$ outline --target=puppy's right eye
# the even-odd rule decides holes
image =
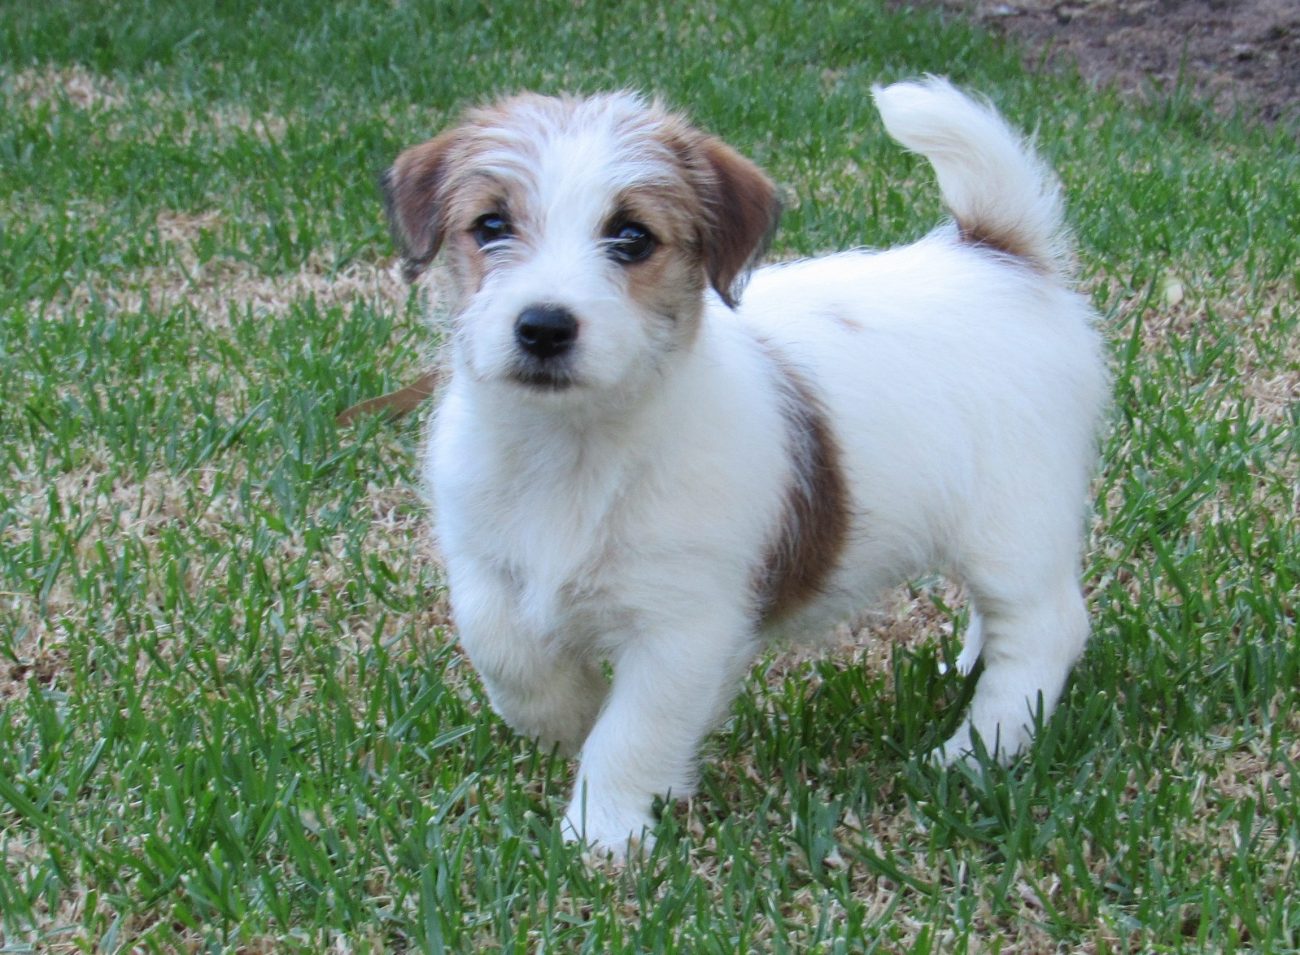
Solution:
[[[480,248],[509,238],[514,234],[511,225],[503,216],[497,213],[488,213],[478,218],[474,223],[470,231],[473,238]]]
[[[658,240],[647,228],[636,222],[618,222],[611,229],[608,235],[608,254],[615,260],[624,264],[635,264],[648,258],[658,246]]]

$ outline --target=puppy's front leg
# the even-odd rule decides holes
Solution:
[[[621,859],[633,845],[650,843],[645,831],[653,826],[652,801],[657,794],[683,798],[693,790],[698,745],[724,713],[755,650],[753,628],[743,613],[728,614],[711,611],[694,619],[666,622],[630,636],[614,659],[614,678],[609,698],[583,747],[575,792],[565,817],[566,838],[583,841],[596,850]]]
[[[453,590],[453,608],[462,646],[482,679],[495,711],[520,734],[538,740],[543,747],[557,746],[564,755],[576,754],[590,730],[609,688],[598,661],[520,625],[509,587],[481,569],[472,574],[459,574]]]

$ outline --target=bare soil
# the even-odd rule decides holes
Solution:
[[[1166,95],[1178,87],[1208,98],[1223,112],[1237,111],[1270,122],[1292,123],[1300,116],[1300,0],[930,0],[975,18],[988,28],[1022,42],[1035,60],[1051,66],[1074,61],[1086,78],[1100,86],[1113,84],[1122,90],[1140,95]]]

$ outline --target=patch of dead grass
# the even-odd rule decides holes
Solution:
[[[127,101],[127,94],[120,84],[79,64],[66,66],[32,67],[9,74],[0,80],[0,89],[6,98],[27,109],[38,109],[45,106],[52,106],[65,101],[78,109],[117,108]]]
[[[1300,398],[1300,336],[1266,334],[1275,321],[1294,324],[1299,313],[1294,290],[1285,279],[1256,289],[1241,269],[1212,279],[1196,278],[1197,270],[1190,265],[1182,269],[1169,269],[1159,282],[1150,302],[1144,293],[1127,291],[1114,278],[1098,278],[1092,290],[1105,286],[1107,300],[1121,302],[1115,321],[1117,330],[1130,326],[1136,310],[1142,309],[1140,334],[1143,352],[1148,356],[1166,354],[1202,331],[1216,327],[1231,331],[1236,373],[1247,397],[1252,398],[1251,418],[1272,425],[1285,423]]]
[[[197,213],[162,210],[152,225],[162,244],[167,264],[146,266],[109,276],[91,275],[67,289],[50,304],[57,310],[81,311],[96,302],[112,311],[137,312],[144,309],[163,311],[181,306],[194,310],[206,327],[227,328],[232,306],[267,315],[283,313],[295,302],[313,298],[322,308],[364,302],[400,312],[410,295],[397,262],[377,263],[354,260],[340,268],[333,268],[328,249],[315,250],[295,272],[266,275],[246,261],[220,256],[203,258],[198,250],[204,236],[223,228],[224,214],[213,210]],[[31,302],[31,309],[43,308],[44,302]]]
[[[117,80],[92,71],[79,64],[63,66],[38,66],[0,76],[0,94],[14,107],[30,111],[57,107],[65,103],[80,111],[111,111],[115,116],[103,120],[96,134],[112,139],[130,136],[134,141],[155,142],[164,137],[170,143],[188,144],[197,136],[212,136],[220,143],[230,142],[239,134],[264,144],[273,144],[283,139],[291,123],[291,118],[265,111],[254,112],[241,103],[221,103],[205,106],[201,114],[195,112],[192,104],[165,89],[131,90]],[[191,115],[182,128],[142,126],[124,113],[125,108],[135,110],[142,106],[155,113],[171,109],[184,110]]]
[[[966,603],[965,589],[951,580],[934,579],[901,585],[878,598],[854,620],[839,624],[825,634],[815,634],[785,646],[764,671],[765,683],[774,689],[793,673],[806,669],[798,678],[814,690],[822,679],[809,665],[822,658],[842,660],[844,666],[862,667],[875,677],[891,673],[893,652],[901,648],[911,650],[953,635],[954,627],[951,615],[941,609],[941,605],[956,610]]]
[[[21,699],[34,681],[44,687],[70,682],[65,668],[71,664],[69,641],[92,631],[94,610],[76,596],[72,568],[85,568],[99,563],[101,550],[111,558],[127,550],[153,580],[176,564],[163,536],[179,532],[195,543],[196,560],[185,565],[180,584],[193,594],[224,578],[228,562],[247,555],[252,543],[238,532],[248,519],[239,489],[250,479],[242,465],[197,469],[180,474],[159,468],[138,480],[110,467],[106,452],[93,463],[56,476],[48,485],[34,481],[15,496],[17,520],[5,530],[6,546],[25,548],[40,534],[47,549],[64,531],[49,529],[51,495],[59,502],[64,516],[53,523],[65,528],[75,523],[80,532],[64,556],[65,565],[39,602],[29,594],[10,595],[9,624],[13,630],[7,647],[16,659],[0,669],[0,699]],[[362,503],[360,549],[410,574],[412,580],[427,579],[435,573],[424,515],[410,488],[370,483]],[[349,537],[341,531],[311,556],[308,586],[321,593],[338,592],[350,574]],[[410,632],[409,621],[385,615],[383,632],[376,632],[371,620],[359,612],[341,621],[321,621],[321,625],[338,625],[341,639],[353,653],[343,655],[349,661],[377,641],[389,644]],[[416,633],[428,636],[448,623],[449,612],[443,595],[429,593]],[[269,558],[284,566],[298,565],[309,552],[302,534],[293,533],[276,538],[276,552]],[[162,627],[154,653],[165,659],[179,659],[188,649],[184,636],[169,636]],[[213,565],[198,557],[215,549],[224,555]],[[232,600],[233,626],[242,626],[240,603]],[[137,660],[141,678],[152,662],[142,654]],[[395,443],[386,453],[405,454]]]
[[[1222,802],[1253,801],[1270,814],[1283,807],[1282,799],[1291,802],[1298,797],[1292,790],[1293,777],[1286,764],[1273,756],[1265,739],[1257,737],[1219,753],[1210,752],[1205,758],[1217,765],[1206,781],[1207,788]],[[1274,717],[1281,727],[1280,735],[1291,741],[1283,746],[1282,755],[1294,767],[1300,766],[1300,712],[1275,712]],[[1231,740],[1240,728],[1235,726],[1223,726],[1217,739]]]

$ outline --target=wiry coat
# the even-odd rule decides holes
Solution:
[[[1008,758],[1026,745],[1035,709],[1050,713],[1089,630],[1078,582],[1086,494],[1107,380],[1091,311],[1063,277],[1060,195],[1050,174],[993,111],[934,79],[875,91],[889,132],[932,162],[954,222],[912,246],[885,252],[857,251],[757,270],[741,300],[740,285],[778,217],[774,187],[758,169],[719,141],[631,93],[576,99],[521,96],[469,115],[465,124],[401,155],[386,179],[390,213],[413,275],[446,247],[453,277],[448,380],[425,460],[459,636],[499,712],[521,732],[580,754],[579,785],[565,820],[570,834],[618,854],[644,833],[654,795],[690,793],[697,745],[720,716],[765,635],[819,629],[857,610],[884,587],[931,568],[964,580],[973,596],[974,620],[960,666],[986,662],[967,722],[939,754],[950,760],[970,752],[972,730]]]

